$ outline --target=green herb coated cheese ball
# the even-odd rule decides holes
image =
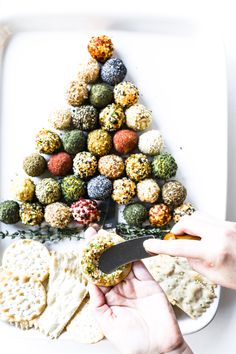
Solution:
[[[142,131],[150,127],[150,126],[152,122],[152,112],[143,105],[137,103],[130,107],[125,111],[126,117],[126,123],[129,128],[134,130],[137,131]]]
[[[122,107],[115,104],[110,104],[112,105],[109,105],[100,112],[99,117],[99,122],[102,128],[110,132],[118,130],[124,123],[125,121],[125,115],[123,111]]]
[[[83,105],[79,107],[73,107],[72,110],[72,121],[73,125],[75,128],[87,131],[95,129],[97,125],[98,119],[98,112],[96,108],[91,105]]]
[[[51,113],[51,114],[49,118],[49,122],[54,129],[60,130],[64,130],[69,129],[71,125],[71,121],[72,117],[71,116],[71,112],[69,108],[60,108]]]
[[[131,179],[124,177],[125,178],[115,180],[113,183],[113,188],[112,199],[119,204],[128,204],[136,194],[136,185]]]
[[[115,179],[120,177],[123,174],[125,167],[123,160],[121,157],[113,154],[109,155],[107,155],[100,158],[98,164],[98,169],[101,174],[111,179]]]
[[[18,179],[14,182],[13,187],[13,191],[16,199],[22,202],[30,201],[34,198],[35,192],[35,185],[33,181],[31,179],[27,178],[22,178],[24,179]]]
[[[138,146],[140,151],[148,155],[155,156],[153,155],[159,154],[162,150],[164,145],[164,141],[162,136],[160,132],[157,130],[150,130],[140,135],[139,139],[139,143]]]
[[[173,180],[168,182],[167,182],[163,185],[162,190],[162,196],[164,203],[171,206],[176,207],[180,206],[184,201],[187,195],[187,192],[185,187],[178,181]]]
[[[88,84],[95,82],[98,79],[100,71],[100,66],[98,62],[95,59],[91,58],[90,59],[83,62],[79,65],[78,71],[77,75],[78,81],[82,81]]]
[[[193,214],[195,212],[195,208],[189,203],[183,203],[178,207],[174,208],[173,217],[174,222],[176,222],[176,223],[184,216],[189,215],[189,216]]]
[[[60,148],[61,144],[61,141],[59,136],[54,132],[50,130],[44,129],[42,129],[37,133],[36,138],[36,148],[39,153],[50,154],[51,154]]]
[[[155,176],[160,179],[166,180],[171,178],[175,176],[178,168],[177,164],[174,158],[171,154],[167,153],[165,153],[155,156],[152,162],[152,171]]]
[[[151,203],[155,203],[158,199],[161,191],[159,186],[155,180],[147,178],[141,181],[137,184],[137,195],[140,201],[145,202]]]
[[[97,156],[102,156],[107,155],[110,151],[112,147],[112,139],[109,133],[108,132],[101,129],[98,129],[93,131],[88,134],[87,147],[89,151],[93,154]]]
[[[24,158],[23,163],[23,168],[26,173],[27,174],[32,177],[36,177],[42,175],[45,171],[47,167],[47,163],[44,157],[39,154],[35,153],[32,153],[32,154]]]
[[[123,81],[115,86],[114,89],[114,97],[115,103],[121,106],[126,108],[137,103],[137,102],[139,98],[139,91],[137,87],[132,83],[127,81]]]
[[[147,219],[148,214],[146,209],[142,204],[138,203],[134,203],[126,206],[123,212],[123,215],[126,222],[130,225],[137,226],[141,226],[143,222]]]
[[[84,196],[86,192],[85,183],[79,177],[72,175],[71,176],[67,176],[62,179],[61,185],[62,195],[66,202],[70,203],[77,200],[82,196]]]
[[[92,176],[96,173],[97,167],[97,160],[95,156],[89,152],[84,151],[79,153],[75,156],[75,157],[73,161],[73,168],[75,175],[76,175],[83,179],[83,178],[87,178]]]
[[[20,219],[19,212],[19,204],[15,201],[11,200],[7,200],[0,203],[0,221],[6,224],[13,224],[17,223]]]
[[[62,138],[63,146],[65,151],[70,154],[74,155],[81,151],[85,150],[86,146],[86,138],[84,134],[81,130],[75,129],[74,130],[66,132]]]
[[[138,138],[139,138],[136,132],[127,129],[123,129],[116,132],[113,138],[113,141],[114,147],[118,153],[122,154],[126,154],[134,150],[137,146],[138,142]]]
[[[138,182],[146,178],[150,175],[151,171],[151,167],[150,163],[148,159],[145,155],[139,153],[137,154],[133,154],[128,157],[125,163],[126,165],[126,173],[129,178],[137,182]]]
[[[171,215],[170,210],[168,206],[162,203],[163,204],[157,204],[150,208],[149,213],[149,220],[150,224],[157,227],[161,227],[167,224],[171,219]]]
[[[71,81],[66,91],[65,95],[67,103],[72,106],[79,106],[83,104],[88,97],[88,91],[87,84],[82,81]]]
[[[112,103],[114,101],[114,97],[113,88],[107,84],[103,83],[97,83],[99,84],[94,84],[91,88],[89,99],[91,104],[92,105],[97,108],[101,109]]]
[[[100,36],[92,36],[88,44],[88,50],[91,56],[96,60],[102,63],[103,63],[111,57],[113,53],[113,44],[111,40],[108,36],[104,35],[100,35]]]
[[[66,227],[70,223],[72,214],[71,210],[68,206],[64,204],[59,202],[56,202],[46,206],[45,211],[45,221],[52,227],[62,229]]]
[[[36,196],[38,199],[40,203],[45,205],[53,203],[61,199],[61,190],[60,185],[57,181],[52,178],[46,178],[42,180],[36,185]]]
[[[34,226],[36,225],[40,225],[42,222],[44,218],[44,214],[42,206],[38,203],[22,203],[20,206],[20,217],[23,224]]]

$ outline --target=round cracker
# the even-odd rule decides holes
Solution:
[[[49,263],[50,255],[48,249],[43,245],[39,242],[33,240],[26,239],[13,242],[5,251],[3,255],[2,264],[3,268],[7,271],[17,276],[28,276],[40,281],[44,281],[48,277],[49,271]]]
[[[0,284],[0,313],[10,322],[14,322],[28,321],[32,320],[40,315],[44,310],[46,306],[46,292],[43,285],[39,281],[25,277],[23,278],[18,277],[9,275],[10,276],[2,277]]]

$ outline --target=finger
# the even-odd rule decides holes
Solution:
[[[87,230],[86,230],[84,235],[86,239],[88,239],[95,235],[97,233],[96,229],[92,227],[88,227]]]
[[[171,231],[173,233],[177,235],[180,235],[186,233],[192,235],[196,235],[201,237],[202,238],[215,232],[216,232],[216,226],[212,223],[212,219],[207,219],[202,217],[201,213],[198,217],[193,215],[198,212],[196,212],[191,216],[186,216],[182,217],[180,221],[176,224],[174,226]]]
[[[143,245],[147,252],[149,252],[157,254],[166,254],[174,256],[180,256],[190,258],[197,258],[201,259],[204,255],[204,250],[202,246],[202,242],[200,241],[188,240],[168,240],[168,241],[149,239],[151,240],[148,240],[144,241]]]
[[[105,322],[109,320],[109,318],[112,318],[112,311],[106,302],[106,298],[101,289],[97,286],[93,284],[89,284],[88,287],[89,292],[90,296],[91,305],[97,318],[99,322],[99,323],[104,324],[104,320]]]
[[[135,278],[141,281],[152,280],[154,279],[148,271],[144,264],[140,261],[138,262],[134,262],[133,265],[133,271]]]

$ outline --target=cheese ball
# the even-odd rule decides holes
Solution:
[[[71,81],[66,90],[65,95],[66,100],[69,105],[74,106],[79,106],[83,104],[88,97],[88,91],[87,84],[82,81]]]
[[[123,212],[123,215],[125,220],[129,225],[136,226],[141,226],[146,219],[148,214],[146,209],[142,204],[138,203],[134,203],[126,206]]]
[[[56,202],[46,206],[45,211],[45,221],[52,227],[62,229],[66,227],[67,227],[71,220],[72,213],[70,207],[64,204],[59,202]]]
[[[113,183],[113,186],[112,199],[119,204],[128,204],[136,194],[136,185],[131,179],[124,177],[125,178],[115,180]]]
[[[22,178],[24,179],[17,179],[13,184],[13,191],[16,199],[22,202],[30,201],[34,198],[35,192],[35,185],[33,181],[31,179],[27,178]]]
[[[98,206],[95,200],[80,198],[78,201],[74,202],[71,206],[72,215],[75,221],[80,224],[86,226],[92,223],[98,222],[100,220],[101,214],[99,210],[98,211]]]
[[[154,156],[155,155],[160,154],[160,153],[162,150],[164,145],[164,141],[162,136],[160,132],[157,130],[151,130],[144,133],[139,136],[139,141],[138,146],[140,151],[148,155]]]
[[[178,181],[173,180],[168,182],[167,182],[163,185],[162,190],[162,196],[164,203],[173,207],[177,207],[181,205],[184,201],[187,195],[187,192],[185,187]]]
[[[42,175],[45,171],[47,167],[47,163],[44,157],[37,153],[32,153],[32,154],[24,158],[23,163],[23,168],[26,173],[27,174],[32,177],[36,177]]]
[[[146,178],[150,175],[151,171],[151,167],[150,163],[148,159],[145,155],[139,153],[137,154],[133,154],[128,157],[125,163],[126,167],[126,173],[129,178],[137,182],[138,182]]]
[[[137,195],[140,201],[145,202],[151,203],[155,203],[158,199],[161,191],[159,186],[155,180],[147,178],[141,181],[137,184]]]
[[[105,200],[109,198],[112,192],[112,183],[107,177],[100,175],[99,176],[92,178],[88,183],[87,187],[87,191],[89,198],[99,200]]]
[[[107,155],[100,158],[98,162],[98,169],[101,174],[109,178],[114,179],[118,178],[123,174],[125,167],[124,163],[121,157],[117,156],[118,155],[110,154],[112,155]]]
[[[72,175],[68,176],[67,176],[62,179],[61,184],[62,195],[65,200],[65,201],[70,203],[77,200],[82,196],[84,196],[86,192],[85,184],[86,183],[79,178],[79,177]]]
[[[44,205],[50,204],[60,200],[61,196],[61,190],[60,185],[57,181],[52,178],[46,178],[42,180],[36,185],[36,196],[40,203]]]
[[[149,213],[149,220],[150,224],[157,227],[161,227],[167,224],[171,219],[171,215],[170,210],[168,206],[162,203],[163,204],[157,204],[150,208]]]
[[[189,216],[193,214],[195,212],[195,208],[189,203],[183,203],[178,207],[174,208],[173,217],[174,222],[176,222],[176,223],[184,216],[189,215]]]
[[[59,152],[59,153],[52,155],[49,160],[47,166],[48,164],[48,171],[52,174],[56,176],[63,176],[68,175],[72,168],[72,159],[70,155],[65,152]]]
[[[65,130],[70,128],[71,124],[71,118],[72,120],[71,112],[69,108],[60,108],[51,113],[51,114],[49,118],[49,122],[54,129],[61,130]]]
[[[97,167],[97,160],[95,156],[89,152],[84,151],[79,153],[75,156],[75,157],[73,161],[73,168],[75,175],[76,175],[83,179],[83,178],[87,178],[92,176],[96,173]]]
[[[132,83],[127,81],[123,81],[115,86],[114,89],[114,97],[115,103],[120,105],[125,108],[129,107],[137,102],[139,98],[139,91],[137,87]]]
[[[78,81],[82,81],[88,84],[95,82],[98,79],[100,71],[100,66],[98,62],[95,59],[91,58],[90,59],[83,62],[79,65],[77,76]]]
[[[137,131],[142,131],[150,127],[150,126],[152,122],[152,115],[151,111],[147,109],[144,105],[140,104],[134,104],[134,105],[130,107],[125,111],[126,117],[126,123],[129,128],[134,130]]]
[[[122,154],[126,154],[134,150],[137,146],[138,142],[138,138],[139,138],[136,132],[126,129],[124,129],[117,132],[116,132],[113,138],[113,141],[114,147],[118,153]]]
[[[82,272],[85,278],[90,282],[99,286],[114,286],[120,282],[125,279],[131,270],[132,266],[131,264],[127,264],[119,267],[113,272],[109,274],[103,273],[99,268],[99,260],[102,253],[108,248],[124,241],[121,237],[114,233],[103,230],[99,230],[99,232],[88,240],[82,251],[81,258],[81,266]]]
[[[0,203],[0,221],[6,224],[13,224],[17,223],[20,219],[19,212],[19,204],[15,201],[11,200],[7,200]]]
[[[88,136],[87,145],[88,151],[97,156],[102,156],[107,155],[110,151],[112,147],[112,139],[109,133],[108,132],[101,129],[97,129],[89,133]]]
[[[98,112],[96,108],[91,105],[83,105],[79,107],[73,107],[72,110],[72,122],[74,127],[81,130],[89,131],[95,129],[97,125],[98,119]]]
[[[103,63],[111,57],[113,53],[113,44],[111,40],[108,36],[104,35],[100,35],[100,36],[92,36],[88,44],[88,50],[91,56],[98,61],[102,63]]]
[[[27,203],[25,202],[20,205],[20,218],[22,223],[28,225],[34,226],[39,225],[43,222],[44,216],[44,214],[42,206],[38,203]]]
[[[51,154],[60,148],[61,144],[61,141],[59,135],[54,132],[50,130],[45,129],[41,129],[36,135],[36,149],[39,153],[50,154]]]
[[[176,175],[177,169],[178,167],[174,158],[171,154],[167,153],[165,153],[155,156],[152,162],[152,171],[154,175],[155,176],[160,179],[167,180]]]
[[[114,101],[114,97],[113,88],[107,84],[103,83],[97,83],[99,84],[95,84],[91,87],[89,99],[92,106],[93,105],[95,107],[100,109],[105,107],[109,104],[110,104]]]
[[[110,132],[118,130],[124,123],[125,121],[125,115],[123,111],[122,107],[115,104],[110,104],[100,112],[99,117],[99,122],[102,128]]]
[[[119,83],[124,80],[125,76],[126,76],[127,70],[122,60],[118,58],[112,58],[108,60],[107,60],[105,64],[102,66],[101,71],[101,77],[104,82],[108,84],[113,86]]]
[[[68,153],[74,155],[86,149],[86,143],[87,141],[83,131],[82,131],[78,129],[74,129],[74,130],[66,132],[63,136],[62,139],[64,150]]]

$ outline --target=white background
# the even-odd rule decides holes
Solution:
[[[236,23],[235,16],[234,1],[176,1],[132,1],[115,0],[105,1],[90,1],[85,4],[81,1],[73,1],[69,0],[65,1],[45,1],[41,0],[40,2],[21,0],[16,1],[10,0],[0,0],[0,13],[27,13],[31,9],[36,7],[37,11],[62,12],[79,11],[86,6],[93,12],[107,12],[111,5],[115,12],[119,10],[127,11],[127,7],[131,7],[134,12],[146,13],[155,12],[159,14],[167,15],[177,17],[200,17],[206,19],[210,26],[217,26],[220,34],[222,35],[225,45],[227,65],[228,83],[228,111],[229,117],[228,124],[229,128],[228,135],[228,165],[229,163],[228,175],[227,220],[236,221],[236,190],[234,186],[236,179],[236,120],[235,118],[236,112]],[[236,327],[236,292],[225,289],[223,289],[221,303],[220,307],[215,319],[208,327],[196,334],[187,337],[186,339],[196,354],[218,354],[223,353],[231,354],[235,353],[236,337],[235,333]],[[42,341],[38,340],[32,341],[9,340],[1,337],[0,332],[0,353],[36,354],[40,353],[49,354],[71,353],[69,346],[62,346],[61,342]]]

